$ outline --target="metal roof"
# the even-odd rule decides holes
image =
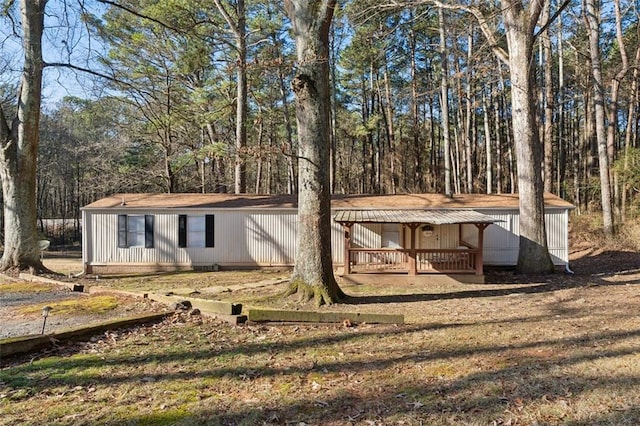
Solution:
[[[424,223],[436,225],[451,224],[474,223],[494,223],[502,221],[485,214],[471,210],[453,210],[435,209],[433,210],[342,210],[337,212],[334,216],[334,220],[339,223]]]

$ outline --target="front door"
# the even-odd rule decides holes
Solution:
[[[418,236],[419,236],[417,240],[419,241],[418,248],[425,249],[440,249],[440,226],[436,225],[422,225],[417,230]]]

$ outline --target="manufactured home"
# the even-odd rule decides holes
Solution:
[[[295,196],[208,194],[118,194],[97,201],[83,208],[83,261],[86,274],[199,269],[278,267],[293,266],[296,252],[297,208]],[[461,274],[482,276],[484,265],[516,265],[519,241],[518,228],[518,194],[481,195],[471,194],[448,196],[433,194],[406,194],[402,195],[335,195],[332,199],[331,239],[333,263],[341,274],[387,273],[413,275],[438,274]],[[568,266],[568,220],[572,204],[548,193],[545,197],[545,215],[549,250],[554,263],[559,266]]]

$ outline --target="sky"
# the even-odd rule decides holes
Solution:
[[[80,67],[95,68],[97,54],[104,52],[104,46],[88,32],[86,27],[82,22],[79,2],[66,2],[62,0],[50,0],[47,5],[45,19],[45,30],[43,36],[43,58],[46,63],[71,63]],[[75,96],[85,98],[96,98],[99,88],[88,75],[59,67],[46,67],[44,71],[43,92],[43,108],[52,107],[66,96]],[[17,87],[22,63],[22,54],[19,23],[17,9],[12,11],[12,20],[6,17],[0,18],[0,84],[6,84]],[[93,0],[83,2],[84,10],[100,16],[105,10],[104,6]]]

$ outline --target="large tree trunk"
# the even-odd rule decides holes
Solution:
[[[605,100],[599,42],[600,31],[599,24],[599,9],[597,8],[594,0],[586,0],[585,20],[589,38],[589,47],[594,91],[593,96],[593,100],[595,107],[596,135],[598,151],[600,179],[603,222],[603,229],[606,235],[613,236],[614,230],[610,176],[609,156],[607,150],[606,123],[606,113],[604,105]]]
[[[547,247],[544,214],[544,196],[542,178],[542,151],[537,128],[535,113],[536,99],[533,88],[533,45],[534,33],[543,5],[543,0],[533,0],[529,2],[518,0],[501,0],[501,6],[508,47],[508,52],[501,48],[495,32],[480,9],[461,5],[449,5],[436,0],[430,0],[437,6],[457,10],[464,10],[475,16],[481,30],[498,58],[509,65],[511,80],[512,123],[518,175],[520,218],[520,244],[517,271],[523,273],[544,273],[553,271],[554,267]]]
[[[298,292],[305,301],[314,298],[317,305],[335,303],[345,296],[339,287],[333,274],[331,252],[330,174],[329,162],[330,138],[330,99],[328,59],[328,35],[336,0],[289,0],[284,3],[291,20],[295,37],[298,64],[292,85],[296,98],[296,112],[299,148],[299,180],[297,250],[294,270],[289,295]]]
[[[46,0],[21,0],[20,9],[23,37],[24,62],[17,103],[16,115],[9,125],[0,105],[0,176],[2,180],[5,226],[4,252],[0,262],[0,271],[14,268],[29,269],[34,273],[45,270],[40,260],[37,233],[36,184],[36,167],[39,138],[39,129],[43,62],[42,57],[42,38]]]
[[[508,47],[512,94],[512,120],[518,176],[520,219],[519,223],[520,233],[520,242],[517,271],[523,273],[548,273],[555,269],[548,251],[544,215],[544,195],[541,169],[542,151],[537,130],[535,111],[535,93],[533,87],[533,74],[531,70],[533,54],[533,25],[537,19],[532,12],[522,8],[519,2],[503,0],[503,6]]]

